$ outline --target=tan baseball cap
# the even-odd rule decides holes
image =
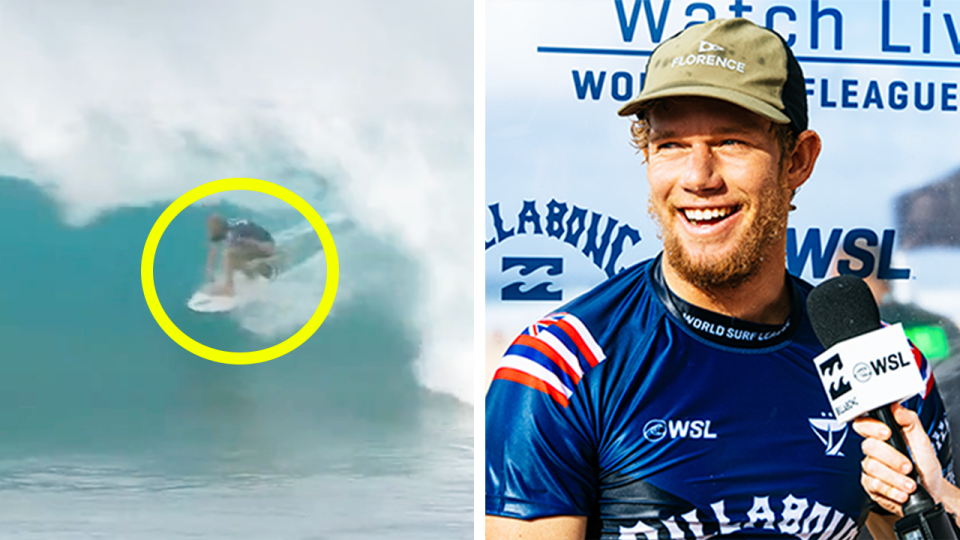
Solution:
[[[625,116],[639,113],[654,100],[667,97],[690,96],[710,97],[727,101],[781,124],[790,124],[796,133],[806,130],[808,123],[807,101],[803,74],[799,64],[785,41],[775,32],[742,18],[717,19],[690,27],[672,37],[655,48],[647,63],[645,81],[638,97],[621,108],[618,115]]]

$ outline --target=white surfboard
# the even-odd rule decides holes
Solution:
[[[231,296],[222,295],[216,293],[223,285],[219,282],[205,284],[187,301],[188,308],[196,312],[207,313],[220,313],[230,311],[256,301],[264,296],[267,291],[266,286],[270,283],[267,279],[260,277],[252,279],[246,278],[242,273],[238,273],[234,280],[235,295]]]
[[[225,312],[234,309],[239,303],[236,297],[232,296],[213,295],[203,291],[197,291],[190,299],[187,304],[188,308],[196,312],[209,313]]]

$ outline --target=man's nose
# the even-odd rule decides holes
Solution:
[[[716,166],[716,159],[710,147],[704,143],[693,146],[689,154],[684,172],[680,180],[680,187],[689,192],[699,194],[706,194],[720,190],[723,186],[723,180]]]

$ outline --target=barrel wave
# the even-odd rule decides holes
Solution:
[[[472,250],[472,5],[466,2],[416,1],[371,12],[358,3],[215,1],[203,4],[155,2],[110,6],[80,2],[3,5],[0,26],[11,46],[0,54],[9,80],[0,92],[0,340],[0,506],[0,536],[7,538],[465,538],[473,535]],[[180,195],[205,182],[234,177],[259,178],[287,187],[312,205],[328,223],[339,253],[340,277],[336,301],[323,326],[300,348],[275,360],[246,367],[220,364],[192,355],[166,335],[148,311],[141,285],[141,259],[147,235],[164,209]],[[304,232],[307,220],[283,202],[256,192],[226,192],[192,205],[175,218],[159,242],[154,269],[157,294],[170,320],[194,340],[221,350],[246,351],[272,346],[298,331],[318,306],[327,276],[323,252],[304,252],[268,286],[266,296],[229,314],[198,314],[186,309],[186,300],[204,283],[205,220],[211,212],[254,220],[282,238]]]

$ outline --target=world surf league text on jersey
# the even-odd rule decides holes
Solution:
[[[522,235],[531,235],[554,239],[579,249],[596,267],[604,271],[607,277],[611,277],[636,261],[620,261],[626,249],[639,244],[642,239],[639,231],[615,218],[590,210],[551,199],[544,207],[538,208],[537,200],[524,200],[514,220],[505,220],[502,214],[500,201],[487,206],[494,232],[485,242],[486,250]],[[800,241],[796,228],[787,228],[787,270],[794,275],[801,275],[809,260],[813,277],[817,279],[825,277],[840,245],[848,256],[837,261],[840,274],[867,277],[875,273],[882,280],[905,280],[911,278],[910,268],[895,268],[892,262],[896,239],[896,230],[888,229],[878,232],[868,228],[856,228],[845,231],[839,227],[828,230],[817,227],[806,229]],[[879,258],[865,247],[880,247]]]
[[[761,332],[729,326],[703,320],[690,313],[683,313],[684,320],[695,330],[734,342],[743,342],[745,343],[769,341],[777,337],[785,331],[789,329],[789,321],[776,330],[772,330],[767,332]]]

